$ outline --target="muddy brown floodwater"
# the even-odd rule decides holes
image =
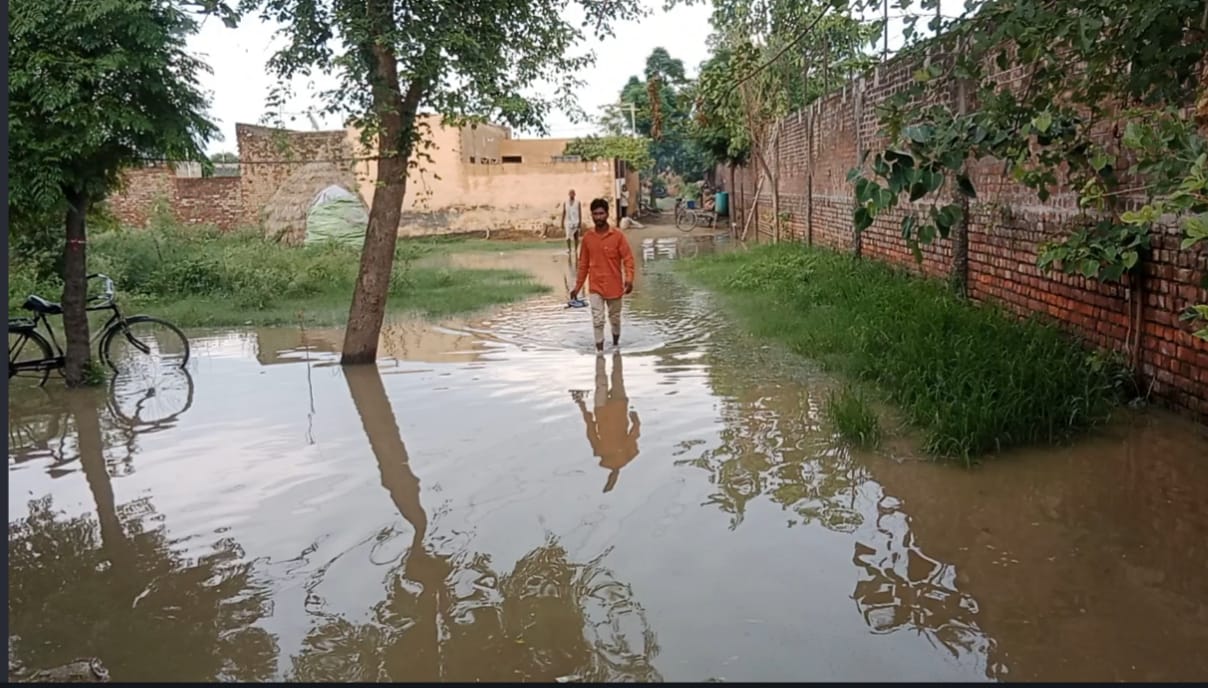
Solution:
[[[344,370],[335,363],[339,332],[290,329],[193,332],[195,355],[187,373],[167,374],[143,387],[120,379],[111,389],[75,394],[51,389],[9,398],[9,641],[20,663],[35,669],[96,656],[117,681],[588,680],[1192,680],[1208,678],[1208,439],[1199,427],[1155,410],[1135,415],[1073,447],[1015,453],[971,471],[917,460],[901,441],[878,453],[852,453],[825,429],[820,402],[831,381],[800,360],[732,329],[709,296],[668,275],[669,260],[712,248],[707,240],[669,238],[637,244],[640,285],[627,306],[623,351],[594,357],[588,311],[562,308],[566,255],[550,249],[453,257],[462,264],[522,266],[557,288],[553,294],[438,327],[401,319],[387,328],[380,366]]]

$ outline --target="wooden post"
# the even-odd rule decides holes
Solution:
[[[748,231],[752,220],[757,218],[758,212],[758,197],[762,187],[764,177],[760,176],[756,185],[751,202],[751,208],[745,219],[743,231],[740,239],[746,241]],[[758,241],[758,224],[756,221],[756,238]]]

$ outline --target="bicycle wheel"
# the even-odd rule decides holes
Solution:
[[[194,384],[187,368],[174,366],[164,369],[160,369],[154,379],[147,379],[140,375],[126,374],[115,374],[110,381],[108,405],[113,416],[123,424],[140,432],[144,432],[169,425],[192,406],[194,395]]]
[[[694,210],[686,209],[677,215],[676,228],[685,233],[690,232],[695,228],[697,221],[697,214]]]
[[[127,318],[122,322],[117,322],[104,334],[100,345],[101,353],[107,365],[116,372],[124,372],[134,369],[154,369],[162,367],[182,367],[187,364],[190,352],[188,340],[181,330],[171,323],[152,316],[139,315]]]
[[[15,386],[41,387],[48,379],[54,356],[50,344],[35,330],[9,330],[9,369],[10,389]],[[32,366],[38,361],[46,362],[44,366]]]

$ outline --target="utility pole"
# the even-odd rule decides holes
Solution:
[[[636,127],[636,107],[634,103],[621,103],[617,106],[622,110],[628,110],[631,122],[631,134],[636,137],[637,136]]]

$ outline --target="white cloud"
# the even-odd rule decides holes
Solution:
[[[190,42],[190,49],[211,66],[213,74],[203,75],[202,84],[212,95],[211,114],[225,140],[211,142],[208,151],[235,151],[235,123],[258,123],[265,112],[265,98],[277,80],[266,71],[266,63],[280,42],[274,36],[277,26],[249,17],[236,29],[228,29],[215,19],[208,20]],[[709,53],[704,43],[710,30],[708,22],[710,8],[707,3],[663,12],[661,0],[645,0],[655,13],[639,22],[628,22],[616,26],[616,37],[589,45],[597,55],[596,65],[578,75],[585,83],[577,93],[581,107],[591,114],[600,114],[605,105],[616,102],[621,88],[631,75],[641,75],[646,58],[655,47],[663,47],[675,58],[681,59],[692,74]],[[309,130],[312,125],[304,113],[316,103],[315,94],[330,83],[321,81],[310,88],[303,82],[295,83],[297,96],[286,108],[296,117],[291,126]],[[591,133],[593,125],[572,123],[564,113],[553,113],[548,122],[551,136],[570,137]],[[324,129],[340,127],[340,117],[317,117],[319,126]]]

